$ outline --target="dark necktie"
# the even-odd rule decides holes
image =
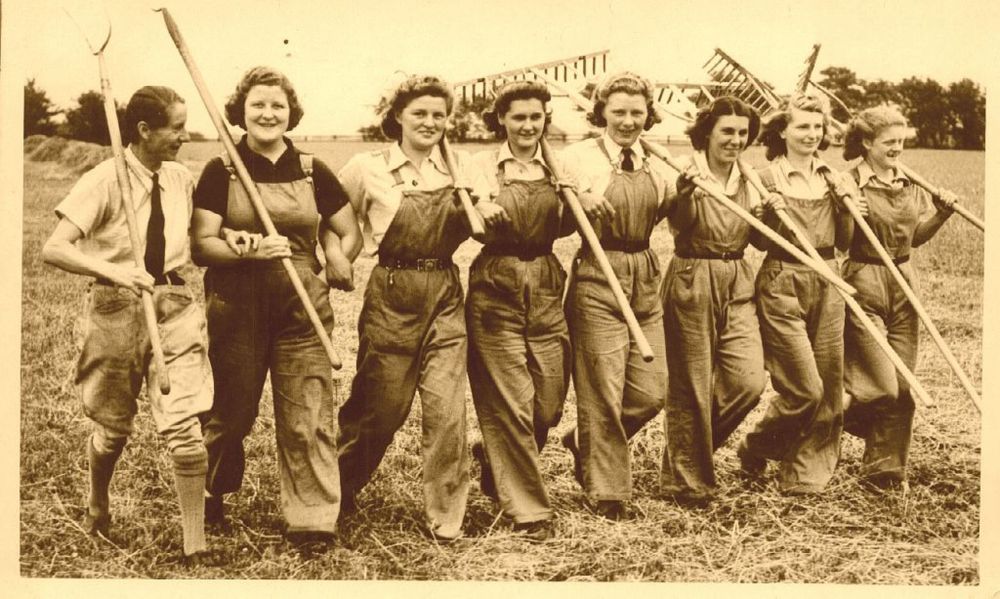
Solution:
[[[623,171],[630,172],[634,171],[634,164],[632,158],[633,151],[629,148],[624,148],[621,153],[622,153],[622,157],[621,166]]]
[[[146,247],[144,259],[146,270],[159,282],[163,281],[164,257],[165,253],[164,216],[158,179],[158,173],[152,174],[151,209],[147,230]]]

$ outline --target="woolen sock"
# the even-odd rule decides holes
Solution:
[[[204,528],[204,493],[207,468],[207,452],[203,447],[198,451],[191,453],[173,454],[175,483],[180,507],[183,534],[184,554],[189,555],[207,549]]]
[[[87,451],[90,479],[90,491],[88,501],[88,512],[91,517],[109,516],[109,488],[116,464],[123,450],[123,446],[115,448],[108,452],[99,451],[95,444],[98,439],[92,434],[87,441]]]

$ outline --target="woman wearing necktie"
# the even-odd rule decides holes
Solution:
[[[584,488],[597,513],[612,520],[622,519],[632,491],[628,440],[664,408],[667,380],[662,304],[659,298],[660,264],[648,244],[653,228],[664,215],[674,195],[675,172],[658,159],[645,153],[637,138],[659,120],[653,109],[653,89],[648,80],[626,71],[609,77],[595,89],[593,111],[587,116],[591,123],[604,129],[601,136],[573,144],[563,152],[567,172],[577,185],[581,204],[590,219],[638,321],[654,352],[654,361],[644,362],[598,263],[587,247],[583,247],[574,261],[574,275],[568,291],[566,310],[574,351],[573,378],[578,404],[579,464]],[[563,443],[576,450],[571,435]]]
[[[343,188],[325,163],[299,151],[284,134],[297,125],[304,114],[292,84],[283,74],[266,66],[248,70],[225,106],[229,122],[247,131],[236,148],[254,180],[278,234],[266,235],[227,154],[207,163],[194,194],[193,251],[196,262],[207,267],[205,285],[210,354],[215,380],[215,399],[204,423],[209,460],[205,519],[223,522],[223,495],[240,489],[245,467],[243,442],[255,421],[266,376],[271,373],[282,512],[287,525],[286,536],[293,543],[319,541],[321,546],[332,541],[340,508],[340,490],[335,433],[336,402],[329,360],[280,260],[290,257],[327,331],[333,328],[333,314],[329,300],[330,287],[352,289],[351,262],[360,249],[360,231]],[[315,255],[319,243],[327,260],[324,270]]]
[[[956,196],[946,190],[937,198],[910,181],[899,169],[898,163],[908,131],[907,121],[897,109],[883,106],[864,110],[852,120],[845,140],[844,159],[864,158],[847,173],[847,183],[855,197],[864,196],[869,208],[867,221],[912,288],[917,289],[916,272],[910,260],[911,249],[930,240],[950,216]],[[854,314],[848,312],[845,327],[845,391],[851,402],[845,413],[845,430],[865,440],[864,477],[873,484],[882,487],[904,484],[906,480],[906,469],[915,405],[909,387],[866,332]],[[888,342],[911,370],[916,366],[919,326],[917,313],[865,237],[855,233],[843,271],[845,280],[859,290],[857,299],[871,319],[885,323]]]
[[[499,89],[492,107],[482,115],[486,125],[503,144],[479,154],[474,163],[475,185],[482,203],[491,202],[505,209],[511,224],[489,231],[482,251],[471,265],[466,310],[469,339],[469,380],[484,442],[474,444],[472,453],[482,465],[482,487],[514,521],[514,529],[539,542],[553,536],[553,513],[542,476],[539,454],[546,442],[548,433],[560,420],[570,377],[571,353],[569,336],[561,301],[567,275],[552,251],[552,243],[563,234],[564,211],[550,171],[542,158],[539,142],[551,117],[547,105],[552,97],[543,82],[514,81]]]

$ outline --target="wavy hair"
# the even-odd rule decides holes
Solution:
[[[144,86],[136,91],[131,97],[126,107],[124,119],[124,127],[125,143],[137,143],[141,140],[137,127],[140,122],[144,122],[151,128],[158,128],[166,126],[169,122],[167,111],[174,103],[184,103],[184,99],[172,88],[161,86]]]
[[[818,113],[823,116],[823,138],[819,145],[819,150],[825,150],[829,145],[828,133],[830,126],[830,112],[828,104],[824,98],[810,94],[795,93],[785,102],[780,110],[772,114],[764,124],[760,139],[761,143],[766,147],[766,160],[772,160],[777,157],[787,154],[787,145],[781,134],[787,127],[790,121],[792,109]]]
[[[615,93],[622,93],[641,96],[646,100],[647,117],[642,129],[647,131],[662,120],[654,109],[653,87],[649,80],[634,73],[626,71],[609,76],[595,88],[592,96],[593,104],[592,111],[587,114],[587,121],[598,127],[607,127],[607,122],[603,114],[609,97]]]
[[[454,105],[454,97],[450,85],[442,79],[435,76],[411,75],[395,88],[389,97],[384,99],[384,106],[381,113],[380,129],[388,137],[398,142],[402,140],[402,127],[395,115],[405,109],[407,105],[415,99],[422,96],[430,96],[443,98],[446,103],[446,112],[450,115]]]
[[[882,130],[892,126],[907,126],[907,120],[898,109],[885,105],[865,109],[857,114],[850,122],[845,138],[843,155],[846,160],[851,160],[860,156],[866,158],[868,152],[864,145],[864,141],[873,142]]]
[[[718,120],[723,116],[740,116],[749,118],[749,130],[746,144],[743,149],[755,140],[760,130],[761,120],[756,110],[738,98],[727,96],[723,96],[715,99],[708,105],[698,111],[695,121],[684,131],[689,137],[695,150],[700,151],[706,150],[708,146],[708,140]]]
[[[271,67],[263,66],[257,66],[248,70],[239,81],[234,92],[228,99],[225,105],[225,111],[228,122],[245,130],[247,129],[245,118],[245,104],[248,93],[255,86],[259,85],[280,87],[286,95],[289,105],[290,112],[287,130],[290,131],[295,128],[303,116],[304,112],[293,86],[288,78],[281,72]]]
[[[517,100],[537,99],[542,103],[545,116],[543,132],[547,129],[551,121],[551,110],[548,106],[548,102],[551,101],[551,94],[545,84],[537,81],[511,81],[501,86],[497,91],[491,107],[481,114],[484,123],[488,130],[493,133],[496,139],[503,140],[507,137],[506,127],[499,121],[510,109],[512,103]]]

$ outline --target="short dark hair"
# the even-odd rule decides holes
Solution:
[[[144,86],[135,92],[131,97],[125,111],[124,126],[125,143],[137,143],[141,140],[137,127],[140,122],[144,122],[151,128],[158,128],[166,126],[169,122],[167,111],[174,103],[184,103],[184,99],[173,89],[165,86]]]
[[[587,115],[588,122],[598,127],[606,127],[607,123],[603,113],[610,95],[620,92],[626,94],[643,96],[646,102],[647,116],[643,129],[648,131],[655,124],[661,122],[661,118],[654,109],[653,87],[649,80],[634,73],[625,71],[610,76],[595,88],[592,96],[593,108]]]
[[[787,154],[787,146],[785,141],[780,135],[787,127],[790,121],[791,110],[796,109],[809,112],[820,113],[823,117],[823,138],[820,142],[818,149],[825,150],[829,145],[830,112],[828,104],[823,98],[811,94],[795,93],[783,104],[782,108],[771,115],[763,126],[761,141],[766,148],[766,159],[770,160]]]
[[[707,150],[710,135],[720,117],[733,115],[749,118],[749,129],[747,141],[745,147],[750,145],[756,138],[759,132],[761,122],[759,114],[750,106],[738,98],[727,96],[723,96],[714,99],[711,103],[699,110],[693,123],[686,129],[686,133],[689,137],[695,150],[702,151]]]
[[[545,84],[537,81],[511,81],[500,87],[496,93],[492,106],[481,114],[482,118],[488,130],[492,132],[499,141],[507,138],[507,132],[500,120],[510,109],[512,103],[517,100],[537,99],[542,103],[545,114],[544,130],[551,123],[551,111],[546,104],[551,100],[551,94]]]
[[[248,70],[239,81],[234,92],[228,99],[225,105],[225,111],[228,122],[245,130],[247,129],[245,119],[245,104],[247,95],[252,88],[258,85],[280,87],[287,96],[290,112],[287,130],[290,131],[295,128],[303,116],[304,112],[293,86],[288,78],[281,72],[271,67],[263,66],[257,66]]]
[[[860,156],[867,158],[867,150],[864,146],[864,140],[873,141],[883,129],[893,126],[907,126],[907,121],[900,111],[893,107],[883,105],[866,109],[857,114],[851,121],[845,135],[843,155],[845,160],[852,160]]]
[[[435,76],[429,76],[411,75],[395,88],[391,94],[386,100],[381,117],[380,128],[386,136],[398,142],[402,140],[402,128],[396,117],[396,113],[400,112],[415,99],[424,96],[442,97],[446,103],[446,112],[450,115],[454,105],[454,97],[450,86],[443,80]]]

